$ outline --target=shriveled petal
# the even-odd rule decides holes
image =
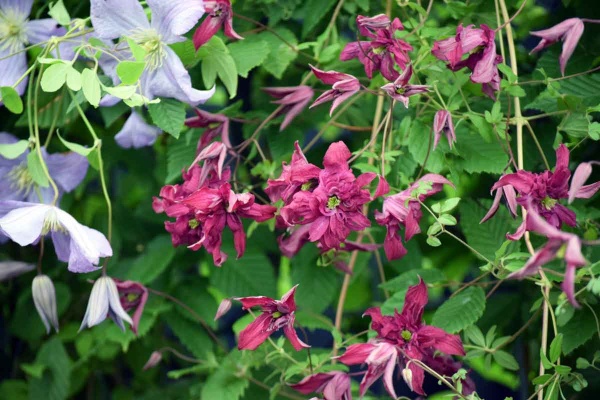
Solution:
[[[239,350],[254,350],[268,338],[273,332],[268,329],[273,318],[267,313],[263,313],[250,324],[239,334],[238,347]]]
[[[144,10],[138,0],[91,0],[91,7],[90,14],[93,27],[97,36],[102,39],[116,39],[120,37],[129,35],[137,29],[148,29],[150,26]]]
[[[168,0],[147,0],[147,3],[152,11],[152,17],[151,26],[156,29],[158,33],[162,35],[162,39],[165,43],[169,44],[185,40],[182,36],[193,28],[197,23],[204,13],[204,1],[200,0],[186,0],[185,2]]]
[[[154,126],[147,124],[146,122],[137,112],[133,111],[125,123],[120,131],[116,134],[115,139],[118,145],[124,148],[139,148],[152,145],[160,134],[161,130]]]

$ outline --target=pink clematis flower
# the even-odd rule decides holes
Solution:
[[[561,287],[570,303],[575,307],[579,307],[574,295],[574,284],[576,268],[586,265],[587,263],[581,252],[581,240],[577,235],[570,233],[561,231],[551,224],[536,211],[535,207],[530,206],[527,215],[527,222],[528,230],[534,231],[547,237],[548,241],[543,247],[532,256],[521,270],[512,273],[509,277],[522,279],[524,277],[536,274],[539,270],[541,266],[558,257],[564,258],[566,265],[565,277]]]
[[[214,1],[208,1],[204,2],[205,11],[209,14],[202,23],[196,30],[193,36],[193,42],[196,49],[198,49],[212,38],[223,25],[224,27],[224,34],[228,37],[235,39],[244,39],[240,35],[235,32],[232,25],[233,13],[230,0],[218,0]]]
[[[333,71],[322,71],[310,65],[311,68],[316,77],[324,83],[328,85],[332,85],[332,89],[326,91],[320,96],[316,100],[309,108],[311,108],[328,101],[334,101],[330,110],[330,116],[337,107],[344,101],[359,91],[361,86],[357,78],[351,75]]]
[[[221,136],[221,140],[228,148],[232,148],[229,137],[229,118],[220,114],[212,114],[202,110],[195,108],[196,117],[187,118],[184,124],[188,127],[193,128],[207,128],[202,135],[198,143],[197,150],[199,152],[209,144],[214,139],[219,136]]]
[[[437,146],[441,137],[441,134],[444,133],[448,142],[450,148],[452,148],[454,143],[456,142],[456,137],[451,113],[447,110],[444,109],[437,111],[434,117],[434,123],[433,130],[435,135],[434,140],[434,144],[433,148],[435,149]]]
[[[419,202],[441,191],[444,184],[454,187],[452,183],[442,176],[435,174],[426,174],[404,191],[391,196],[386,197],[383,204],[382,212],[375,211],[375,218],[378,224],[386,226],[387,232],[384,244],[384,249],[388,260],[395,260],[403,257],[407,252],[399,235],[399,230],[402,225],[405,229],[405,241],[409,240],[416,234],[420,232],[419,222],[422,216],[421,206]]]
[[[125,311],[135,310],[132,319],[133,323],[131,326],[133,332],[137,335],[139,325],[148,296],[148,291],[146,287],[139,282],[129,281],[122,281],[114,279],[119,295],[121,305]]]
[[[427,85],[410,85],[408,84],[413,73],[412,65],[409,65],[398,77],[393,83],[389,83],[381,87],[387,94],[395,100],[401,102],[407,109],[409,101],[408,97],[421,93],[428,92],[429,90]]]
[[[515,173],[504,175],[492,186],[492,192],[502,188],[507,198],[512,213],[516,214],[516,207],[515,202],[524,207],[529,211],[533,210],[542,217],[551,225],[560,230],[563,223],[572,226],[576,226],[576,216],[574,212],[559,203],[559,199],[567,199],[571,193],[571,198],[589,198],[600,189],[600,184],[597,183],[581,187],[579,185],[581,174],[574,182],[576,189],[569,192],[569,181],[571,173],[568,166],[569,162],[569,150],[562,143],[556,151],[556,165],[554,171],[545,171],[541,173],[533,173],[528,171],[520,170]],[[525,220],[514,234],[506,235],[511,240],[519,240],[526,231],[531,229]],[[482,221],[483,222],[492,217],[497,210],[499,205],[498,192],[492,207]],[[514,191],[519,192],[515,199]]]
[[[308,376],[300,381],[299,383],[291,385],[290,387],[299,392],[306,395],[310,393],[322,393],[324,400],[352,400],[351,389],[351,379],[347,374],[339,371],[333,371],[326,373],[319,373]]]
[[[277,87],[263,88],[262,90],[271,96],[278,99],[272,102],[280,105],[276,114],[277,115],[285,115],[284,120],[280,127],[280,131],[284,130],[291,122],[308,104],[314,95],[313,89],[309,86],[301,85],[302,86],[290,87]]]
[[[464,349],[459,336],[449,334],[439,328],[423,324],[422,317],[424,308],[428,301],[427,287],[421,278],[419,284],[409,287],[405,298],[405,302],[401,313],[395,312],[393,316],[383,316],[379,308],[370,308],[364,313],[372,318],[371,328],[377,332],[377,337],[364,344],[356,344],[349,346],[344,354],[338,358],[346,365],[353,365],[367,363],[368,369],[360,385],[360,395],[364,396],[369,387],[378,379],[383,376],[384,387],[393,398],[397,398],[393,385],[393,371],[398,364],[410,370],[410,385],[411,390],[421,395],[425,394],[422,388],[424,377],[424,371],[416,364],[410,360],[426,361],[433,351],[437,351],[450,355],[465,355]]]
[[[351,231],[359,231],[371,225],[368,219],[362,212],[362,206],[372,200],[369,191],[363,188],[375,178],[376,174],[372,173],[365,173],[356,178],[348,165],[348,160],[352,155],[344,143],[340,141],[331,144],[324,157],[323,163],[325,168],[319,172],[318,185],[311,191],[299,191],[294,194],[291,202],[283,207],[280,212],[282,219],[288,226],[301,225],[312,225],[308,232],[308,239],[312,242],[318,242],[324,252],[330,249],[340,249]]]
[[[257,318],[242,331],[239,336],[238,349],[254,350],[268,338],[271,334],[280,329],[283,328],[284,333],[296,351],[311,347],[300,340],[293,326],[294,325],[296,306],[294,298],[295,291],[298,285],[291,288],[279,301],[263,296],[259,296],[234,298],[242,303],[243,309],[247,309],[258,306],[262,307],[262,314]]]
[[[568,200],[569,204],[573,202],[575,198],[591,198],[600,188],[600,181],[588,185],[584,185],[591,174],[592,170],[592,165],[600,165],[600,162],[594,161],[582,163],[575,169],[568,195]]]
[[[566,64],[574,51],[581,36],[582,36],[584,29],[584,22],[578,18],[570,18],[548,29],[537,31],[532,31],[531,34],[542,39],[538,45],[530,53],[535,53],[561,40],[563,44],[562,52],[559,58],[559,62],[562,75],[564,76],[565,72]]]
[[[374,71],[379,71],[388,80],[393,81],[398,78],[399,73],[393,66],[398,65],[403,71],[410,60],[409,59],[407,52],[412,50],[412,46],[403,40],[394,38],[395,31],[404,29],[402,24],[397,17],[390,23],[387,17],[380,15],[372,18],[357,16],[357,23],[360,33],[372,39],[371,41],[360,41],[348,43],[345,47],[340,55],[340,60],[345,61],[356,58],[364,65],[366,75],[371,79]]]

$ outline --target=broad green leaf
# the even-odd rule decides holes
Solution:
[[[563,335],[562,348],[563,353],[567,355],[588,341],[596,332],[596,321],[593,315],[587,307],[582,307],[582,309],[576,311],[572,319],[564,327],[558,327],[559,332]],[[595,309],[597,316],[599,311],[597,306]]]
[[[156,237],[145,246],[145,252],[139,256],[127,271],[125,278],[129,280],[137,281],[143,284],[148,284],[155,280],[169,265],[175,255],[175,250],[172,245],[170,237],[166,235],[161,235]]]
[[[199,322],[193,322],[183,317],[179,314],[170,312],[171,313],[166,313],[161,316],[173,332],[179,339],[184,346],[196,357],[200,359],[205,359],[206,353],[212,351],[212,341]]]
[[[281,39],[270,32],[263,32],[259,34],[261,40],[266,41],[271,51],[262,66],[267,71],[278,79],[282,77],[284,72],[292,61],[297,57],[296,51],[289,46],[297,46],[298,42],[292,31],[285,28],[276,28],[275,31],[279,36],[286,40],[289,44],[284,43]]]
[[[328,13],[331,9],[337,2],[336,0],[307,0],[304,5],[305,18],[302,25],[302,38],[306,38],[307,36],[318,24]]]
[[[10,144],[0,144],[0,155],[5,158],[10,159],[14,159],[18,157],[26,151],[28,147],[29,143],[27,140],[21,140],[17,142]]]
[[[27,164],[28,170],[31,176],[35,183],[42,187],[49,187],[49,182],[46,174],[44,171],[42,164],[38,155],[37,151],[31,151],[27,156]]]
[[[59,338],[55,336],[41,346],[36,358],[36,364],[40,364],[46,366],[46,370],[41,378],[34,378],[29,381],[29,391],[30,399],[65,400],[69,394],[71,365],[72,363]]]
[[[552,363],[556,363],[559,358],[561,354],[562,348],[563,335],[562,334],[558,334],[553,340],[550,346],[549,353],[549,358]]]
[[[249,71],[263,63],[271,51],[267,42],[263,40],[251,39],[258,37],[254,35],[242,41],[234,42],[227,46],[234,61],[236,66],[237,72],[242,77],[247,78]]]
[[[163,99],[158,103],[148,105],[148,110],[152,119],[154,124],[164,131],[176,138],[179,138],[179,135],[184,126],[185,118],[185,105],[179,101],[172,99]]]
[[[238,82],[236,65],[234,60],[229,52],[229,50],[218,36],[213,36],[210,41],[201,47],[198,52],[198,56],[202,59],[201,67],[203,80],[206,87],[210,87],[214,86],[217,75],[227,89],[231,98],[235,97],[237,90],[237,86]]]
[[[9,379],[4,379],[0,384],[0,398],[6,399],[17,400],[29,400],[28,393],[28,389],[27,382],[23,380]]]
[[[15,114],[21,114],[23,111],[23,103],[17,91],[13,88],[9,86],[2,86],[0,89],[0,99],[4,104],[8,110]]]
[[[58,0],[50,5],[48,13],[51,17],[61,25],[66,26],[71,22],[71,18],[62,0]]]
[[[88,102],[94,107],[98,107],[101,97],[101,89],[100,82],[96,73],[92,69],[86,68],[81,72],[82,85],[83,93]]]
[[[560,124],[557,128],[558,131],[562,131],[573,137],[578,138],[583,138],[588,136],[589,127],[590,123],[589,118],[586,114],[582,113],[568,113],[563,119]]]
[[[493,357],[496,362],[503,367],[507,369],[515,371],[519,369],[519,365],[514,356],[508,352],[501,350],[499,350],[493,353]]]
[[[236,372],[237,364],[229,365],[227,368],[220,368],[207,378],[202,389],[201,399],[217,399],[238,400],[243,396],[246,389],[250,383],[248,379],[240,376],[237,370]]]
[[[437,326],[450,333],[456,333],[464,329],[478,320],[482,316],[485,309],[485,293],[481,287],[475,286],[471,286],[457,294],[442,304],[435,313],[432,320],[432,325]]]
[[[117,74],[121,80],[124,85],[133,85],[138,81],[144,70],[146,63],[141,61],[122,61],[117,65],[116,70]]]
[[[483,117],[474,113],[466,113],[466,114],[478,133],[479,133],[486,143],[491,143],[495,137],[492,125]]]
[[[295,296],[297,304],[304,310],[310,310],[316,313],[320,313],[331,304],[335,297],[340,285],[340,281],[341,274],[334,269],[333,266],[321,267],[316,266],[315,263],[293,263],[297,256],[300,260],[299,254],[292,259],[293,264],[292,271],[292,283],[299,284]]]
[[[46,92],[56,92],[65,84],[67,76],[68,70],[73,68],[70,64],[62,63],[57,63],[51,65],[44,70],[40,83],[42,90]]]
[[[182,170],[189,168],[191,161],[196,157],[196,143],[199,138],[200,132],[197,128],[194,130],[189,130],[184,136],[177,140],[169,140],[167,148],[167,175],[165,181],[167,185],[181,179]]]
[[[483,139],[482,136],[468,133],[466,130],[458,128],[456,132],[457,139],[456,148],[459,153],[462,160],[457,160],[457,164],[461,166],[466,172],[473,173],[478,173],[485,172],[499,174],[502,172],[508,163],[508,157],[495,137],[492,141],[488,142]]]
[[[61,142],[70,150],[85,157],[86,157],[96,148],[95,144],[92,148],[87,148],[79,144],[67,141],[59,134],[57,134]]]

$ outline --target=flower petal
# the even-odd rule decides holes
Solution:
[[[73,152],[68,153],[48,154],[44,159],[47,165],[49,173],[60,188],[66,192],[69,192],[73,190],[82,182],[86,175],[89,163],[86,157],[85,157]]]
[[[27,22],[25,28],[25,32],[27,36],[27,39],[30,44],[35,44],[49,40],[53,36],[62,36],[65,32],[64,28],[58,26],[57,22],[54,19],[49,18],[45,19],[32,20]]]
[[[12,56],[9,55],[14,52],[23,50],[21,45],[21,48],[14,49],[4,48],[5,47],[0,48],[0,72],[0,86],[13,86],[18,80],[27,70],[27,61],[26,52],[20,52]],[[23,95],[27,84],[28,79],[26,76],[15,89],[19,95]],[[0,106],[4,103],[0,102]]]
[[[162,39],[165,43],[169,44],[186,40],[182,36],[193,28],[197,23],[204,13],[204,1],[200,0],[186,0],[185,2],[168,0],[147,0],[147,3],[152,11],[152,17],[151,26],[156,29],[158,33],[162,35]]]
[[[148,124],[137,112],[133,111],[132,112],[120,131],[115,136],[115,140],[120,147],[127,148],[139,148],[152,145],[160,134],[161,130],[154,126]]]
[[[238,347],[239,350],[247,349],[248,350],[254,350],[268,338],[273,332],[268,329],[272,319],[271,315],[267,313],[263,313],[251,323],[239,334]]]
[[[99,38],[106,39],[114,39],[131,34],[135,30],[140,28],[145,29],[151,28],[144,10],[138,0],[91,0],[91,7],[90,12],[92,24],[96,34]]]
[[[9,212],[0,219],[0,228],[5,235],[22,246],[30,245],[37,240],[40,236],[45,219],[47,213],[51,207],[46,205],[40,204],[20,203],[24,205]],[[20,202],[15,202],[17,205]]]

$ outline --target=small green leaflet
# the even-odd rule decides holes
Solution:
[[[148,105],[148,110],[153,121],[158,127],[178,139],[179,135],[184,126],[185,118],[185,105],[177,100],[169,99],[162,99],[159,103]]]
[[[81,73],[83,94],[89,103],[93,106],[97,108],[99,104],[101,96],[101,91],[100,82],[96,73],[96,72],[86,67]]]
[[[25,140],[21,140],[17,142],[10,144],[0,144],[0,155],[5,158],[10,159],[14,159],[18,157],[25,152],[28,146],[29,142]]]
[[[122,61],[117,65],[116,70],[117,74],[121,80],[124,85],[132,85],[138,81],[144,70],[146,64],[144,62],[136,61]]]
[[[16,90],[12,87],[8,86],[0,87],[0,99],[4,104],[9,111],[15,114],[21,114],[23,111],[23,103],[19,95]]]
[[[62,0],[58,0],[50,5],[48,13],[51,17],[61,25],[66,26],[71,22],[71,18]]]
[[[42,187],[49,187],[49,182],[37,152],[33,151],[27,155],[27,164],[29,172],[31,176],[35,183]]]
[[[61,142],[70,150],[76,153],[86,157],[97,147],[96,144],[91,148],[87,148],[79,144],[67,141],[61,135],[57,133],[58,136]]]
[[[43,91],[48,92],[56,92],[65,84],[67,77],[68,70],[74,68],[69,64],[60,62],[50,65],[43,73],[40,84]]]

